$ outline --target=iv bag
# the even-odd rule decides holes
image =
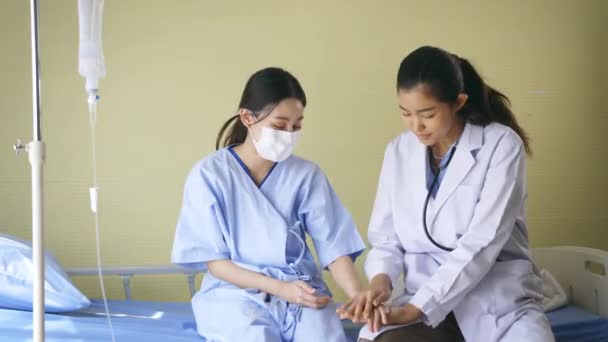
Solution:
[[[106,75],[106,70],[102,46],[102,21],[104,0],[78,0],[79,16],[79,73],[86,79],[85,89],[90,93],[95,92],[99,89],[98,81]]]

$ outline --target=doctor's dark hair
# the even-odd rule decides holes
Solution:
[[[305,108],[307,103],[305,94],[298,80],[290,73],[280,68],[269,67],[258,71],[250,77],[245,86],[239,105],[239,109],[246,109],[252,112],[259,122],[265,118],[280,102],[286,99],[294,98],[300,101]],[[240,115],[236,114],[224,123],[216,139],[216,149],[236,144],[242,144],[246,139],[248,132],[247,128],[240,119]]]
[[[496,122],[507,126],[514,130],[522,140],[527,153],[531,154],[530,140],[527,134],[518,123],[510,107],[510,101],[505,95],[485,83],[480,75],[468,60],[436,47],[424,46],[412,52],[401,62],[397,77],[397,90],[411,90],[421,85],[426,87],[430,94],[440,101],[446,103],[455,103],[459,94],[464,93],[468,94],[468,99],[464,106],[458,111],[458,115],[466,122],[483,126]]]

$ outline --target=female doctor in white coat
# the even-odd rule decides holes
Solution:
[[[436,47],[421,47],[410,54],[401,63],[397,78],[398,100],[403,119],[409,130],[393,140],[386,149],[375,203],[367,236],[372,246],[364,266],[371,284],[366,300],[352,300],[338,310],[342,317],[367,322],[360,335],[362,340],[389,341],[553,341],[554,337],[541,307],[541,281],[530,257],[525,216],[526,188],[525,159],[530,150],[528,137],[515,118],[504,95],[487,85],[467,60]],[[400,274],[404,274],[404,289],[391,304],[386,303]]]

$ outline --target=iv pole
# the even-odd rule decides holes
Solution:
[[[33,342],[43,342],[45,338],[45,325],[44,306],[45,302],[44,283],[45,278],[44,231],[43,175],[45,156],[45,144],[42,140],[40,85],[39,56],[39,0],[30,0],[31,59],[32,69],[33,137],[29,144],[24,144],[19,139],[14,147],[17,156],[26,150],[31,167],[32,201],[32,254],[34,270],[33,309]],[[100,52],[94,49],[92,56],[96,58],[93,64],[86,58],[92,57],[89,50],[83,50],[84,56],[79,50],[79,56],[83,65],[83,69],[79,71],[87,78],[87,90],[89,94],[89,108],[93,116],[97,98],[97,82],[99,78],[105,76],[105,68],[102,55],[100,60]],[[94,30],[102,28],[100,22],[96,22],[94,18],[85,17],[81,23],[81,41],[83,30],[89,33],[84,38],[99,43],[92,35],[97,32]],[[79,8],[92,10],[90,15],[97,14],[101,15],[101,10],[103,6],[103,0],[79,0]],[[85,44],[85,48],[92,48]],[[80,13],[80,18],[84,14]]]
[[[42,140],[41,125],[40,86],[38,33],[39,22],[38,13],[38,0],[30,0],[31,57],[32,67],[33,132],[33,140],[25,146],[19,139],[14,148],[18,155],[24,150],[28,152],[28,158],[31,165],[32,195],[32,219],[33,263],[35,271],[33,297],[33,342],[43,342],[45,337],[44,320],[44,305],[45,301],[44,288],[45,271],[44,254],[44,232],[43,217],[44,213],[43,200],[43,171],[45,156],[45,145]]]

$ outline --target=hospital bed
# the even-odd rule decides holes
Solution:
[[[547,314],[558,341],[608,341],[608,252],[582,247],[553,247],[532,249],[533,257],[538,267],[548,269],[560,283],[569,296],[569,304]],[[196,325],[189,303],[175,302],[132,301],[130,282],[132,278],[155,274],[171,274],[184,277],[188,284],[191,296],[195,291],[195,278],[198,273],[175,266],[166,267],[126,267],[104,268],[103,273],[107,276],[121,277],[126,300],[110,300],[109,304],[115,333],[117,341],[202,341],[196,332]],[[110,334],[105,317],[103,301],[93,300],[89,308],[75,312],[60,314],[46,314],[46,341],[110,341]],[[27,311],[0,309],[0,341],[27,341],[31,340],[32,313]],[[95,268],[75,268],[66,270],[69,275],[73,277],[98,275]],[[351,341],[355,341],[359,327],[349,322],[344,322],[344,327]]]
[[[557,341],[608,341],[608,252],[590,248],[565,246],[563,247],[541,248],[532,249],[533,258],[537,267],[549,270],[567,293],[569,305],[547,313],[556,337]]]

